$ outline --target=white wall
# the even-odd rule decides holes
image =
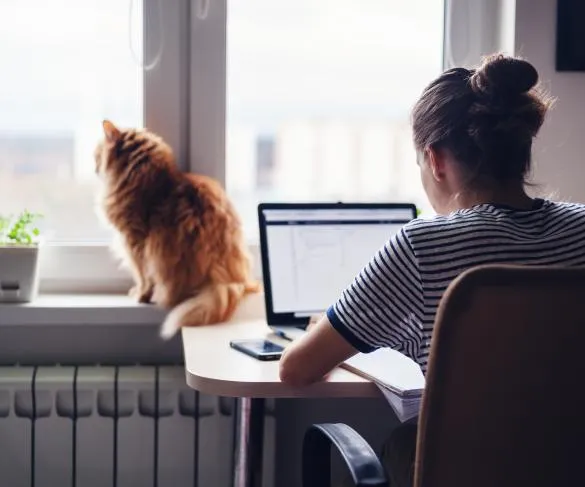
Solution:
[[[516,28],[515,39],[516,53],[521,55],[534,64],[540,74],[541,80],[557,101],[538,137],[534,153],[534,182],[543,185],[538,191],[548,197],[551,191],[557,199],[585,202],[585,73],[555,72],[556,28],[556,0],[516,0]]]

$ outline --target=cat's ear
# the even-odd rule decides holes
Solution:
[[[120,139],[121,133],[119,129],[109,120],[104,120],[102,123],[106,140],[111,143],[114,143]]]

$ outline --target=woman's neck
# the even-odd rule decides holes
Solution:
[[[453,200],[453,210],[465,209],[482,204],[491,204],[507,206],[514,208],[525,210],[531,209],[534,205],[534,201],[525,191],[522,185],[515,185],[511,186],[494,188],[486,188],[476,189],[472,191],[463,191],[456,194]]]

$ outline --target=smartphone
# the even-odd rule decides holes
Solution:
[[[279,360],[284,350],[282,346],[265,339],[250,339],[248,340],[234,340],[230,342],[230,346],[235,349],[250,356],[263,361]]]

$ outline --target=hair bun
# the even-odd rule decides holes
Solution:
[[[528,62],[521,59],[498,54],[486,57],[483,61],[482,64],[473,74],[470,78],[471,87],[477,94],[512,96],[528,92],[538,83],[538,74],[533,65]]]

